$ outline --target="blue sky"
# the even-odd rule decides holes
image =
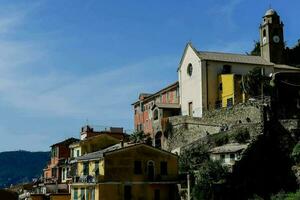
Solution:
[[[285,25],[285,39],[290,47],[300,38],[298,14],[300,6],[300,0],[250,0],[188,0],[184,1],[164,0],[129,0],[125,1],[95,0],[44,0],[36,1],[0,0],[0,112],[2,116],[0,122],[0,151],[24,149],[33,151],[48,150],[50,145],[68,137],[79,137],[80,127],[87,123],[99,126],[122,126],[128,129],[133,129],[133,115],[131,103],[137,99],[139,92],[153,92],[177,80],[176,70],[186,43],[191,40],[197,49],[202,50],[242,53],[249,52],[253,46],[253,41],[258,39],[258,28],[261,18],[270,5],[280,14]]]

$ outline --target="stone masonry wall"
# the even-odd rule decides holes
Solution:
[[[222,132],[226,132],[237,127],[242,127],[240,126],[248,127],[250,135],[256,135],[262,133],[262,125],[263,117],[261,107],[257,104],[253,102],[245,104],[239,104],[229,108],[205,112],[203,118],[196,118],[188,116],[177,116],[169,118],[169,122],[172,128],[171,132],[168,136],[168,139],[163,143],[163,148],[170,151],[187,145],[206,136]]]

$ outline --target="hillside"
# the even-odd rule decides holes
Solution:
[[[12,151],[8,152],[0,152],[0,188],[8,187],[12,184],[27,182],[32,180],[32,178],[38,177],[42,174],[42,170],[45,166],[50,157],[50,152],[38,152],[18,151]]]

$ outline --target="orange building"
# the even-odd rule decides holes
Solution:
[[[168,117],[178,115],[180,114],[179,95],[179,86],[178,81],[168,86],[153,94],[149,94],[143,93],[139,95],[139,100],[132,104],[134,109],[134,123],[135,131],[143,131],[147,135],[153,138],[153,145],[160,147],[162,134],[164,131],[164,125],[163,127],[164,122]]]
[[[63,184],[59,185],[62,181],[61,180],[62,169],[60,165],[65,162],[67,161],[67,160],[70,156],[70,152],[69,145],[80,140],[74,138],[70,138],[60,142],[52,145],[51,148],[51,159],[47,166],[44,170],[44,193],[52,192],[56,193],[60,190],[64,192],[68,192],[68,188],[67,185]]]

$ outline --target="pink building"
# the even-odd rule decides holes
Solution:
[[[139,100],[132,104],[134,109],[134,123],[135,131],[143,131],[145,134],[150,136],[153,140],[153,144],[157,147],[161,147],[161,142],[163,142],[165,127],[168,117],[178,115],[180,114],[179,95],[179,86],[178,81],[168,86],[153,94],[140,93]]]

